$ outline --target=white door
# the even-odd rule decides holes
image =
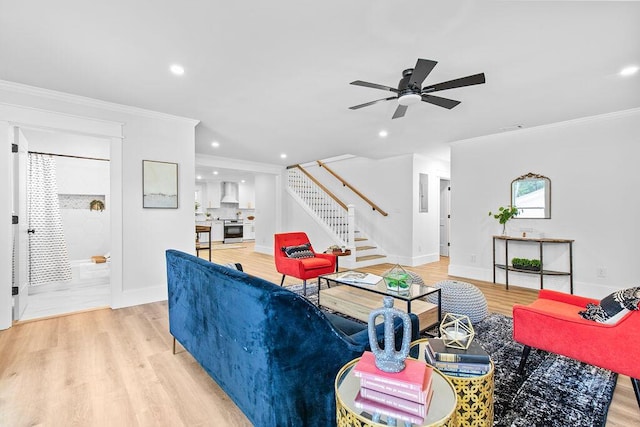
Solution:
[[[18,217],[18,222],[14,237],[14,284],[18,289],[18,295],[15,296],[14,315],[14,319],[19,320],[23,314],[28,303],[28,293],[29,277],[28,278],[29,257],[28,242],[29,244],[28,223],[27,183],[28,173],[28,142],[18,127],[13,127],[14,142],[18,147],[18,152],[14,154],[13,167],[14,186],[13,190],[14,194],[13,209]]]
[[[442,178],[440,181],[440,256],[449,256],[449,235],[450,213],[450,181]]]

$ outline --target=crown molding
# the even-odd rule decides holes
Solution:
[[[513,132],[522,133],[534,133],[551,129],[570,127],[581,124],[600,121],[609,120],[636,115],[640,115],[640,108],[634,108],[630,109],[590,116],[583,117],[564,121],[541,125],[528,128],[523,128],[511,131],[495,133],[467,139],[450,142],[451,146],[472,142],[477,142],[486,140],[490,138],[500,137],[512,134]]]
[[[205,154],[196,153],[195,160],[195,167],[216,167],[228,169],[232,169],[258,173],[262,173],[278,175],[282,173],[285,169],[285,167],[280,165],[268,163],[262,163],[238,159],[216,156]]]
[[[96,99],[32,86],[4,80],[0,80],[0,90],[6,90],[18,93],[42,97],[83,106],[101,109],[144,117],[158,119],[183,122],[191,125],[195,127],[200,121],[198,120],[145,109]]]

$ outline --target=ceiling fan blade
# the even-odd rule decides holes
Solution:
[[[436,96],[430,95],[422,95],[422,101],[436,105],[444,108],[451,109],[460,104],[460,101],[453,100]]]
[[[477,74],[448,81],[432,85],[426,86],[422,89],[422,94],[438,91],[455,88],[473,85],[481,84],[485,83],[485,77],[484,73]]]
[[[352,82],[349,84],[367,87],[377,89],[386,90],[396,93],[400,92],[395,88],[394,88],[387,86],[367,82],[359,80],[357,80]]]
[[[404,116],[407,109],[407,106],[402,105],[398,105],[398,106],[392,118],[393,119],[400,118]]]
[[[397,99],[397,97],[390,97],[388,98],[384,98],[358,105],[350,107],[349,108],[349,109],[354,110],[368,106],[384,101],[393,100]]]
[[[431,72],[438,62],[435,61],[422,59],[418,59],[412,74],[409,80],[409,85],[415,84],[420,87],[425,79]]]

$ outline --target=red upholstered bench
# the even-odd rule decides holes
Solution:
[[[615,323],[602,323],[584,318],[578,313],[585,310],[588,303],[599,304],[598,300],[563,293],[550,290],[541,290],[537,300],[528,305],[513,305],[513,336],[516,341],[525,345],[519,368],[519,373],[523,372],[531,348],[544,350],[571,358],[621,374],[630,376],[639,406],[640,406],[640,390],[638,378],[640,378],[640,341],[639,337],[640,325],[640,311],[630,311]]]

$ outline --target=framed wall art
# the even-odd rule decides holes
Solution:
[[[147,160],[143,160],[143,208],[178,209],[178,163],[163,162]]]

